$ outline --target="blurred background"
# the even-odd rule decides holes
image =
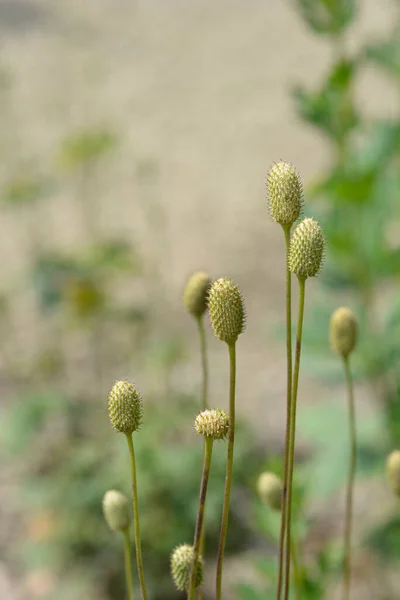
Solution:
[[[191,426],[199,405],[201,377],[196,326],[182,306],[182,291],[188,276],[197,269],[233,278],[242,289],[248,308],[248,328],[239,341],[237,407],[240,418],[226,565],[226,598],[256,600],[274,597],[277,521],[256,498],[255,483],[262,469],[281,470],[285,408],[285,352],[283,342],[284,247],[281,229],[268,220],[264,178],[273,161],[288,160],[298,167],[306,188],[306,215],[320,219],[329,242],[323,275],[308,285],[299,404],[296,532],[304,562],[304,600],[332,598],[339,587],[347,447],[346,407],[340,362],[330,353],[327,332],[331,309],[348,303],[358,315],[362,335],[353,363],[356,376],[359,449],[355,509],[354,599],[392,600],[400,596],[400,513],[383,477],[386,453],[400,444],[399,368],[400,342],[400,2],[393,0],[95,0],[0,0],[0,243],[2,262],[0,285],[0,377],[1,381],[0,486],[0,597],[4,600],[69,600],[80,597],[113,600],[124,598],[122,546],[102,521],[101,500],[105,490],[113,487],[129,493],[127,446],[107,422],[107,393],[116,379],[133,379],[141,390],[145,405],[144,425],[136,438],[145,568],[152,600],[178,599],[169,577],[169,553],[176,544],[192,541],[197,504],[202,448]],[[207,565],[204,598],[212,598],[226,447],[216,448],[208,502]],[[211,405],[226,408],[228,363],[225,345],[217,342],[208,330]]]

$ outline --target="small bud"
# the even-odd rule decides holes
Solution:
[[[316,276],[320,270],[323,262],[325,247],[325,241],[322,229],[318,223],[313,218],[306,218],[296,226],[291,237],[288,261],[289,270],[303,279]]]
[[[120,492],[115,490],[108,490],[103,497],[103,509],[104,517],[110,529],[116,532],[124,532],[129,526],[131,521],[131,517],[128,498]]]
[[[257,491],[262,502],[274,510],[281,510],[282,498],[282,481],[278,476],[270,472],[264,472],[259,477],[257,483]]]
[[[237,340],[238,336],[244,331],[245,325],[245,310],[244,301],[238,286],[228,279],[222,278],[214,282],[211,287],[208,301],[211,324],[216,337],[230,345],[234,344]]]
[[[193,546],[186,544],[182,544],[174,549],[171,556],[171,572],[173,580],[178,590],[183,591],[187,591],[190,584],[191,571],[194,555],[194,551]],[[203,580],[203,561],[200,557],[195,567],[195,587],[199,587]]]
[[[346,307],[338,307],[332,314],[330,321],[330,341],[331,347],[335,352],[344,357],[347,357],[353,350],[357,341],[357,320],[352,310]]]
[[[183,296],[183,301],[187,312],[196,318],[201,317],[205,312],[207,308],[207,300],[209,291],[211,284],[211,280],[207,273],[201,272],[195,272],[189,279],[186,285]]]
[[[127,434],[133,433],[139,429],[142,421],[142,413],[143,413],[141,396],[133,384],[127,381],[117,381],[114,385],[109,394],[108,405],[109,415],[110,421],[115,430]]]
[[[302,211],[303,195],[302,183],[299,175],[296,170],[290,163],[284,162],[278,162],[273,165],[268,174],[267,179],[267,190],[269,205],[269,212],[272,219],[283,226],[288,225],[292,225],[299,217]]]
[[[198,415],[195,420],[195,427],[197,434],[218,440],[226,438],[229,430],[229,417],[223,410],[217,409],[212,409],[210,410],[205,410]]]
[[[395,450],[387,456],[386,467],[386,471],[388,480],[393,492],[396,496],[400,498],[400,450]]]

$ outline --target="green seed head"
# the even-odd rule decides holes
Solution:
[[[229,417],[223,410],[217,409],[212,409],[210,410],[205,410],[198,415],[195,420],[195,428],[197,433],[216,440],[223,439],[227,437],[229,429]]]
[[[257,483],[257,490],[260,498],[264,504],[274,510],[281,510],[282,498],[282,481],[278,476],[270,472],[264,472],[259,477]]]
[[[267,192],[269,204],[269,210],[272,220],[284,226],[288,225],[290,226],[298,219],[302,211],[303,199],[303,192],[301,179],[295,168],[290,163],[284,162],[278,162],[273,165],[268,174],[267,179]]]
[[[120,492],[115,490],[110,490],[105,493],[103,500],[103,509],[104,517],[111,530],[118,532],[124,532],[129,526],[131,521],[131,517],[128,498]]]
[[[110,421],[114,429],[121,433],[130,434],[138,430],[141,424],[143,411],[142,406],[142,400],[140,395],[135,386],[131,383],[127,381],[117,381],[114,385],[109,394],[108,403],[108,408]]]
[[[237,340],[238,336],[244,331],[245,325],[245,309],[243,297],[237,285],[225,278],[221,278],[213,283],[210,290],[208,304],[211,323],[215,336],[229,345],[234,344]]]
[[[389,484],[394,494],[400,499],[400,450],[395,450],[387,456],[386,467],[386,471]]]
[[[331,347],[335,352],[344,357],[346,357],[351,353],[355,346],[357,341],[357,320],[352,310],[346,307],[338,307],[333,313],[330,320],[330,341]]]
[[[190,584],[190,578],[192,565],[194,554],[193,546],[186,544],[182,544],[174,549],[171,556],[171,572],[173,580],[178,590],[183,591],[187,591]],[[199,587],[203,580],[203,561],[200,557],[195,566],[195,587]]]
[[[183,296],[183,300],[185,307],[189,314],[190,314],[196,318],[200,318],[203,315],[207,308],[207,302],[208,294],[211,284],[211,280],[207,273],[201,272],[195,272],[189,279],[186,285]]]
[[[288,261],[289,271],[304,279],[316,276],[320,270],[322,266],[325,250],[325,241],[322,229],[316,220],[310,218],[306,218],[296,226],[291,237]]]

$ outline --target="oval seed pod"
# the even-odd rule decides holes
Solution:
[[[195,272],[189,279],[184,289],[183,300],[185,307],[189,314],[190,314],[196,318],[200,318],[205,312],[207,308],[207,300],[209,291],[211,284],[211,280],[207,273],[203,272]]]
[[[330,340],[331,348],[338,354],[346,358],[353,350],[357,341],[357,320],[352,310],[346,307],[338,307],[332,314],[330,321]]]
[[[300,278],[307,278],[316,276],[319,272],[322,266],[325,249],[325,241],[322,229],[316,220],[310,218],[306,218],[296,226],[291,237],[288,259],[289,270]]]
[[[302,211],[303,199],[303,191],[301,179],[295,168],[289,163],[281,161],[273,165],[268,174],[267,179],[267,189],[269,212],[272,220],[283,226],[292,225],[299,217]]]
[[[257,483],[257,491],[262,502],[274,510],[281,510],[282,500],[282,493],[283,487],[281,479],[273,473],[269,472],[264,472],[259,477]]]
[[[238,336],[244,331],[245,325],[245,308],[243,298],[238,286],[228,279],[224,278],[220,278],[212,284],[209,295],[208,305],[211,323],[215,336],[229,345],[234,344],[237,340]]]
[[[395,450],[388,455],[386,463],[386,471],[389,484],[394,494],[400,499],[400,450]]]
[[[229,417],[223,410],[217,409],[212,409],[210,410],[205,410],[198,415],[195,420],[195,428],[197,433],[216,440],[223,439],[227,437],[229,430]]]
[[[121,433],[130,434],[138,430],[141,424],[143,411],[142,406],[142,400],[138,391],[134,385],[127,381],[117,381],[114,385],[109,394],[108,403],[109,418],[114,429]]]
[[[120,492],[115,490],[108,490],[103,497],[103,513],[106,521],[111,530],[118,532],[124,532],[129,526],[131,521],[131,517],[128,498]]]
[[[187,591],[190,584],[191,569],[194,556],[194,551],[193,546],[186,544],[182,544],[174,549],[171,556],[171,574],[174,582],[178,590],[183,591]],[[195,586],[199,587],[203,580],[203,561],[200,557],[195,567]]]

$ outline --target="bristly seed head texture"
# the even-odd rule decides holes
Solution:
[[[289,163],[281,161],[273,165],[268,174],[267,179],[267,191],[269,211],[272,220],[283,226],[291,226],[301,215],[303,203],[303,191],[301,179],[295,168]]]
[[[389,484],[394,494],[400,499],[400,450],[395,450],[391,452],[387,458],[386,465],[386,471]]]
[[[103,497],[103,512],[105,519],[111,530],[118,532],[124,532],[129,526],[131,521],[131,517],[128,498],[122,493],[115,490],[108,490]]]
[[[184,289],[183,300],[187,312],[196,318],[200,318],[205,312],[207,308],[207,300],[209,291],[211,284],[211,280],[208,274],[204,272],[195,272],[189,279]]]
[[[351,353],[355,346],[357,341],[357,320],[352,310],[346,307],[338,307],[332,314],[330,321],[330,340],[331,348],[338,354],[346,358]]]
[[[127,381],[117,381],[114,385],[109,394],[108,403],[109,418],[114,429],[121,433],[130,434],[138,430],[141,424],[143,412],[141,396],[135,386],[131,383]]]
[[[299,277],[304,279],[316,276],[321,269],[323,262],[325,251],[325,240],[323,232],[318,222],[311,218],[306,218],[297,225],[292,234],[290,241],[290,245],[288,259],[289,270]]]
[[[217,409],[213,409],[209,410],[205,410],[198,415],[195,420],[195,426],[196,432],[200,435],[217,440],[223,439],[227,437],[229,430],[229,417],[223,410]]]
[[[273,473],[269,472],[264,472],[259,477],[257,483],[257,491],[262,502],[275,511],[281,510],[282,500],[282,491],[283,487],[281,479]]]
[[[178,590],[183,591],[187,591],[189,587],[190,583],[191,570],[194,556],[194,551],[193,546],[187,544],[182,544],[174,549],[171,556],[171,572],[173,580]],[[195,587],[199,587],[203,580],[203,561],[200,557],[195,566]]]
[[[208,302],[211,323],[215,336],[220,340],[225,342],[229,345],[235,344],[239,335],[244,331],[245,325],[245,307],[242,295],[237,285],[230,280],[225,278],[220,278],[213,283],[210,290]]]

